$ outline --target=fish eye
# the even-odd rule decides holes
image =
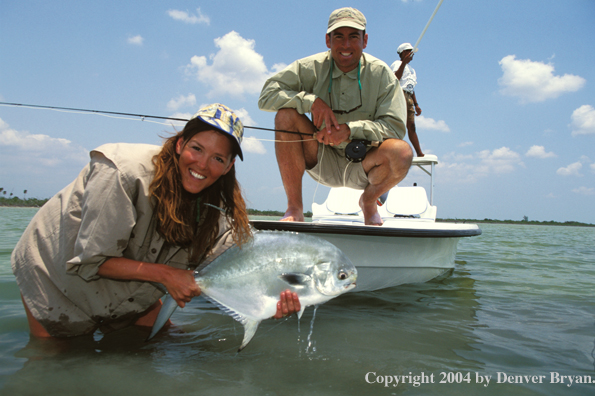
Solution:
[[[340,273],[339,271],[338,277],[340,280],[344,280],[348,277],[346,272],[342,271]]]

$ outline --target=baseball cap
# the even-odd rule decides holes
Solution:
[[[345,7],[336,10],[332,12],[329,18],[327,34],[330,33],[336,29],[342,27],[350,27],[354,28],[358,30],[366,30],[366,19],[364,15],[358,10],[354,8],[349,7]]]
[[[407,50],[413,50],[413,46],[409,43],[402,43],[397,49],[397,53],[400,54],[404,51]],[[414,53],[418,51],[418,49],[415,49]]]
[[[187,125],[193,120],[196,119],[228,135],[234,146],[236,153],[243,162],[243,154],[240,146],[243,136],[244,128],[240,119],[231,109],[224,105],[219,103],[215,103],[213,104],[207,105],[198,110],[198,112],[192,116]]]

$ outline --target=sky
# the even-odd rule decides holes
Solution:
[[[434,195],[439,218],[521,220],[595,222],[595,0],[445,0],[419,44],[419,50],[411,63],[417,74],[416,96],[423,113],[415,120],[423,152],[438,156]],[[346,6],[358,8],[367,18],[368,47],[364,51],[390,64],[398,58],[396,49],[402,42],[416,43],[439,0],[254,2],[228,0],[224,3],[186,0],[174,1],[0,0],[0,102],[4,102],[88,109],[163,116],[189,117],[204,104],[222,102],[237,111],[246,126],[274,128],[274,113],[259,111],[257,103],[262,84],[271,75],[299,58],[326,51],[325,36],[329,14],[335,9]],[[99,115],[5,106],[0,106],[0,187],[17,197],[49,198],[73,180],[89,159],[89,151],[105,143],[118,142],[161,144],[162,138],[182,126],[131,117],[112,118]],[[284,211],[286,200],[274,154],[273,132],[245,129],[244,160],[236,162],[237,174],[250,208]],[[329,189],[304,176],[304,211],[325,200]],[[400,185],[429,185],[429,177],[414,168]]]

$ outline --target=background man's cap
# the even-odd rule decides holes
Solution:
[[[327,35],[333,31],[338,28],[343,27],[350,27],[354,28],[358,30],[366,30],[366,19],[364,15],[358,10],[354,8],[347,7],[334,10],[329,17]]]
[[[243,162],[243,155],[240,146],[243,137],[244,129],[243,125],[240,119],[231,109],[224,105],[217,103],[206,106],[202,108],[193,116],[189,122],[194,119],[198,119],[224,133],[229,135],[230,139],[235,147],[235,151]]]
[[[397,49],[397,53],[400,54],[404,51],[407,50],[413,50],[413,46],[409,43],[402,43]],[[414,53],[418,51],[418,49],[415,49]]]

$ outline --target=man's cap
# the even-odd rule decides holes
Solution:
[[[409,43],[402,43],[397,49],[397,53],[400,54],[404,51],[407,50],[413,50],[413,46]],[[418,49],[415,49],[414,53],[418,51]]]
[[[240,145],[243,137],[244,129],[243,125],[239,117],[228,107],[222,104],[214,103],[203,107],[195,114],[192,117],[189,121],[189,124],[192,120],[197,119],[207,124],[228,135],[238,155],[243,162],[243,155]]]
[[[366,30],[366,19],[364,15],[358,10],[354,8],[347,7],[334,10],[329,17],[327,35],[333,31],[338,28],[343,27],[349,27],[354,28],[358,30]]]

